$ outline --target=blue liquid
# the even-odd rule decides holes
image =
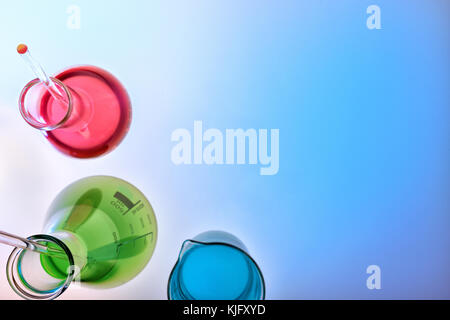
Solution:
[[[174,269],[169,284],[169,297],[172,299],[219,300],[260,299],[264,298],[264,285],[261,274],[258,268],[251,258],[242,251],[232,246],[221,244],[200,244],[196,243],[184,253]]]

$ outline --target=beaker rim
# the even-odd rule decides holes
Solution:
[[[66,123],[70,117],[73,107],[73,100],[72,95],[70,91],[64,83],[60,80],[51,76],[50,79],[63,89],[67,97],[68,102],[68,106],[67,111],[63,118],[55,124],[48,125],[40,122],[36,120],[29,114],[25,105],[25,98],[29,90],[34,86],[42,82],[40,79],[36,78],[30,81],[25,85],[20,94],[19,99],[19,110],[23,118],[28,124],[37,129],[45,131],[50,131],[56,129],[60,127]]]
[[[176,262],[170,273],[168,282],[167,287],[167,295],[169,300],[172,300],[171,294],[170,292],[171,280],[174,274],[180,263],[184,252],[182,251],[187,243],[190,243],[202,245],[221,245],[225,246],[230,247],[237,250],[246,256],[255,267],[261,282],[261,296],[260,300],[265,300],[265,282],[263,274],[259,266],[255,260],[244,250],[234,245],[224,242],[217,241],[209,242],[200,241],[191,239],[186,239],[188,240],[183,241],[182,248],[179,254]],[[194,300],[196,299],[190,296],[189,300]]]
[[[70,268],[66,279],[56,288],[50,291],[41,292],[33,290],[32,288],[26,285],[21,277],[20,265],[23,251],[27,249],[15,248],[11,253],[7,261],[6,270],[8,283],[16,294],[25,299],[30,300],[51,300],[61,295],[68,287],[74,278],[75,272],[74,267]],[[75,265],[73,256],[69,248],[60,240],[52,236],[43,234],[39,234],[28,237],[27,239],[36,242],[40,241],[53,242],[61,248],[68,257],[70,267]]]

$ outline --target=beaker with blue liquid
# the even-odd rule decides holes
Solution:
[[[263,300],[265,296],[265,285],[262,273],[256,262],[252,258],[244,244],[236,237],[229,233],[221,231],[210,231],[199,234],[192,239],[184,241],[177,261],[170,275],[168,285],[168,298],[172,300]]]

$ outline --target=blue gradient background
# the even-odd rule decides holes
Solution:
[[[149,265],[137,278],[118,288],[100,291],[87,288],[70,288],[62,299],[165,299],[167,279],[183,240],[210,229],[221,229],[233,233],[244,242],[265,275],[268,299],[333,299],[450,298],[450,185],[449,137],[450,75],[450,2],[445,0],[397,1],[378,0],[306,1],[159,1],[9,1],[0,3],[0,64],[3,77],[0,88],[0,192],[2,200],[0,228],[26,236],[39,232],[48,206],[58,191],[77,178],[94,174],[110,174],[129,180],[147,195],[157,214],[160,234],[156,251]],[[14,50],[19,41],[27,43],[36,58],[52,73],[73,64],[93,64],[110,70],[126,85],[133,102],[133,123],[128,136],[114,152],[102,158],[86,161],[67,158],[51,148],[44,138],[21,119],[16,106],[19,91],[32,76]],[[259,165],[234,166],[175,166],[170,159],[172,131],[179,128],[193,129],[193,120],[202,120],[204,128],[276,128],[280,129],[280,170],[276,176],[259,176]],[[366,9],[371,3],[381,6],[382,30],[368,30]],[[81,30],[71,30],[66,27],[66,9],[71,3],[81,7]],[[382,290],[368,290],[366,268],[372,264],[380,265]],[[16,299],[2,271],[0,277],[0,299]],[[11,249],[1,246],[0,263],[4,265]]]

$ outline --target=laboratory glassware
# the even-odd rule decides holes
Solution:
[[[92,176],[74,182],[60,192],[50,206],[42,234],[34,235],[25,239],[0,232],[0,242],[15,246],[7,262],[7,275],[9,283],[14,291],[21,296],[28,299],[53,299],[62,294],[73,281],[80,281],[81,285],[100,288],[109,288],[118,286],[132,279],[146,266],[152,255],[156,244],[157,234],[157,225],[153,209],[144,194],[131,184],[118,178],[107,176]]]
[[[168,298],[172,300],[261,300],[265,298],[265,284],[261,270],[249,254],[244,244],[236,237],[229,233],[221,231],[209,231],[200,234],[192,239],[184,241],[177,261],[170,275],[168,283]]]
[[[107,71],[96,66],[82,65],[68,68],[58,73],[53,77],[48,77],[37,61],[33,59],[25,45],[19,45],[18,51],[29,64],[38,77],[24,86],[19,98],[19,110],[25,121],[33,127],[40,130],[52,145],[61,152],[67,155],[79,158],[90,158],[99,156],[110,152],[120,143],[127,133],[131,122],[131,103],[127,91],[117,78]]]

